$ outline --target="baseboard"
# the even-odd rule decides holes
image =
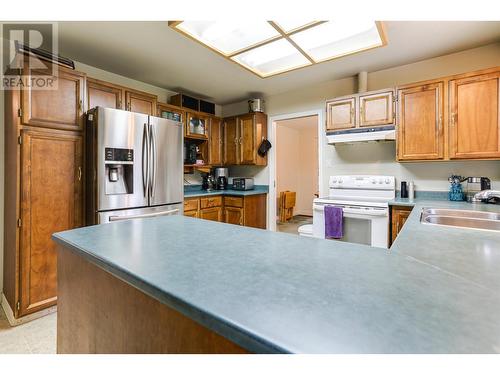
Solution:
[[[294,216],[299,216],[297,215],[303,216],[307,216],[312,217],[313,215],[313,213],[310,209],[309,211],[303,210],[304,211],[300,210],[296,210],[294,213]]]
[[[11,326],[15,326],[29,322],[42,317],[48,315],[57,311],[57,305],[53,306],[37,312],[19,318],[15,318],[13,311],[4,294],[2,292],[2,297],[0,302],[1,306],[4,311],[8,321]]]

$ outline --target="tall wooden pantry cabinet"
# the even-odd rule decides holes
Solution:
[[[57,78],[57,89],[48,90],[32,89],[5,91],[5,185],[4,240],[4,295],[16,319],[54,305],[57,301],[57,259],[55,246],[51,238],[52,233],[83,226],[83,117],[85,105],[85,74],[61,67]],[[24,70],[23,74],[38,74],[41,72]]]

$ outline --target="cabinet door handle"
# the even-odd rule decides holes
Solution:
[[[78,107],[81,112],[83,109],[83,104],[81,98],[79,101]]]
[[[78,168],[78,181],[81,181],[82,177],[82,169],[80,165]]]
[[[455,120],[456,122],[455,118],[456,114],[454,112],[452,113],[451,114],[451,125],[454,126],[455,124]]]

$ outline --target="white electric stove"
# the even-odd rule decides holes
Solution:
[[[365,244],[377,247],[388,248],[389,202],[395,198],[395,178],[391,176],[365,175],[330,176],[329,183],[329,196],[315,199],[313,205],[313,236],[319,238],[325,238],[324,206],[329,205],[343,208],[343,237],[341,241]]]

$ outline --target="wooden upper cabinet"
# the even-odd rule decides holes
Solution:
[[[31,313],[55,304],[57,297],[57,262],[56,247],[51,238],[52,233],[79,227],[83,224],[82,146],[82,137],[50,132],[39,132],[22,130],[21,158],[22,162],[21,173],[21,222],[20,247],[20,315]]]
[[[223,122],[221,118],[216,117],[212,117],[210,125],[209,142],[210,143],[209,162],[210,165],[223,165]]]
[[[255,147],[254,151],[255,155],[255,165],[263,166],[267,165],[267,156],[262,156],[258,154],[258,150],[261,144],[267,137],[267,115],[263,113],[254,113],[255,141]]]
[[[106,82],[94,79],[88,78],[87,81],[87,108],[90,109],[94,108],[98,106],[108,108],[123,109],[123,88],[119,86]]]
[[[450,158],[457,159],[500,158],[500,127],[499,108],[500,104],[499,89],[500,72],[496,72],[469,76],[462,78],[454,79],[449,82],[449,104],[450,148]]]
[[[330,101],[327,102],[327,130],[339,130],[348,129],[356,127],[356,99],[357,98],[353,97],[348,98]]]
[[[400,87],[397,92],[398,98],[398,160],[436,160],[443,159],[444,155],[444,146],[443,123],[442,118],[444,98],[443,90],[444,84],[440,81],[421,85]]]
[[[185,136],[190,137],[204,139],[208,139],[210,122],[210,118],[207,116],[197,112],[193,112],[187,111],[185,114]]]
[[[249,115],[238,116],[238,126],[239,134],[238,138],[239,152],[239,164],[255,164],[256,159],[255,156],[256,155],[255,148],[256,141],[255,126],[255,118],[253,114],[247,114]]]
[[[239,163],[238,146],[238,140],[237,117],[232,117],[224,119],[224,165],[235,165]]]
[[[82,118],[84,107],[85,74],[60,68],[56,80],[57,88],[48,90],[40,90],[28,88],[27,90],[21,90],[21,121],[23,125],[36,126],[50,128],[70,130],[82,130]],[[32,75],[38,74],[37,70],[33,70]]]
[[[267,165],[267,157],[258,155],[258,149],[261,144],[267,137],[267,115],[263,113],[250,113],[224,119],[224,164],[229,165]]]
[[[133,112],[147,114],[147,115],[156,116],[157,104],[157,97],[158,96],[138,91],[127,89],[125,92],[126,110]]]
[[[385,91],[359,96],[359,127],[385,126],[394,124],[394,94],[392,90],[390,91]]]
[[[160,117],[169,119],[182,122],[184,121],[184,115],[185,117],[184,111],[180,108],[171,104],[163,103],[158,102],[157,109],[157,116]]]

